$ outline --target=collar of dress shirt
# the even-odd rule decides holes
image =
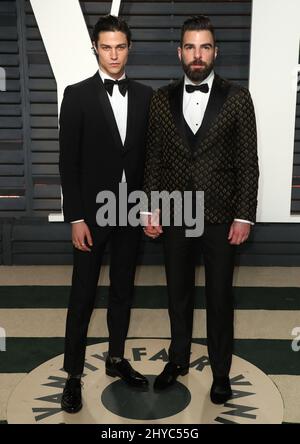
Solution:
[[[209,87],[209,92],[211,89],[212,85],[215,75],[214,70],[212,70],[210,74],[201,82],[199,84],[197,83],[192,82],[187,76],[185,73],[184,84],[184,93],[185,91],[185,85],[191,84],[192,85],[199,85],[203,83],[207,83]]]
[[[105,78],[106,79],[116,80],[116,79],[113,78],[101,70],[101,68],[99,68],[99,74],[103,82],[104,82]],[[126,76],[125,71],[122,76],[118,79],[117,80],[121,80],[125,78],[126,78]]]

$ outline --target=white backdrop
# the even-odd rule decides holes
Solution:
[[[295,125],[297,86],[297,79],[300,68],[298,64],[300,35],[300,0],[253,0],[251,37],[250,78],[249,88],[254,101],[258,128],[258,147],[260,163],[260,176],[258,204],[258,221],[265,222],[300,222],[300,216],[290,215]]]
[[[249,89],[252,95],[256,111],[258,130],[258,145],[260,168],[258,222],[300,222],[300,216],[291,216],[290,211],[293,159],[296,101],[299,52],[300,30],[300,0],[253,0],[251,38],[250,77]],[[91,50],[90,38],[78,0],[30,0],[57,84],[58,98],[58,109],[61,103],[64,89],[68,84],[75,83],[92,75],[98,68],[97,61]],[[113,0],[110,13],[118,16],[121,0]],[[49,221],[63,221],[62,214],[49,215]]]

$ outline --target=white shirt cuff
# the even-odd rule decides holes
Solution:
[[[236,219],[235,217],[234,221],[245,223],[247,223],[251,225],[254,225],[254,223],[248,220],[240,219]]]
[[[80,222],[84,222],[84,219],[79,220],[71,221],[71,224],[79,223]]]

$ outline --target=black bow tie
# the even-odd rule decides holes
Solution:
[[[119,81],[117,80],[105,79],[104,82],[104,86],[108,93],[109,93],[111,97],[113,93],[113,89],[114,85],[118,85],[120,93],[121,93],[124,97],[126,93],[128,88],[128,79],[126,78]]]
[[[196,85],[187,84],[185,87],[187,93],[191,93],[198,90],[204,93],[208,93],[209,89],[207,82],[206,84]]]

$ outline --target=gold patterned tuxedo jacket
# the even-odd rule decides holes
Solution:
[[[195,190],[204,191],[205,220],[210,223],[225,223],[230,222],[235,218],[243,219],[255,222],[256,217],[258,178],[259,174],[258,167],[256,123],[254,109],[249,91],[245,88],[223,79],[215,74],[209,99],[201,126],[197,133],[197,143],[193,150],[190,146],[186,134],[184,118],[182,110],[183,89],[184,83],[183,78],[165,87],[160,88],[154,95],[151,104],[146,153],[146,159],[144,181],[144,190],[147,194],[149,200],[151,191],[181,191],[190,190],[191,186]]]

